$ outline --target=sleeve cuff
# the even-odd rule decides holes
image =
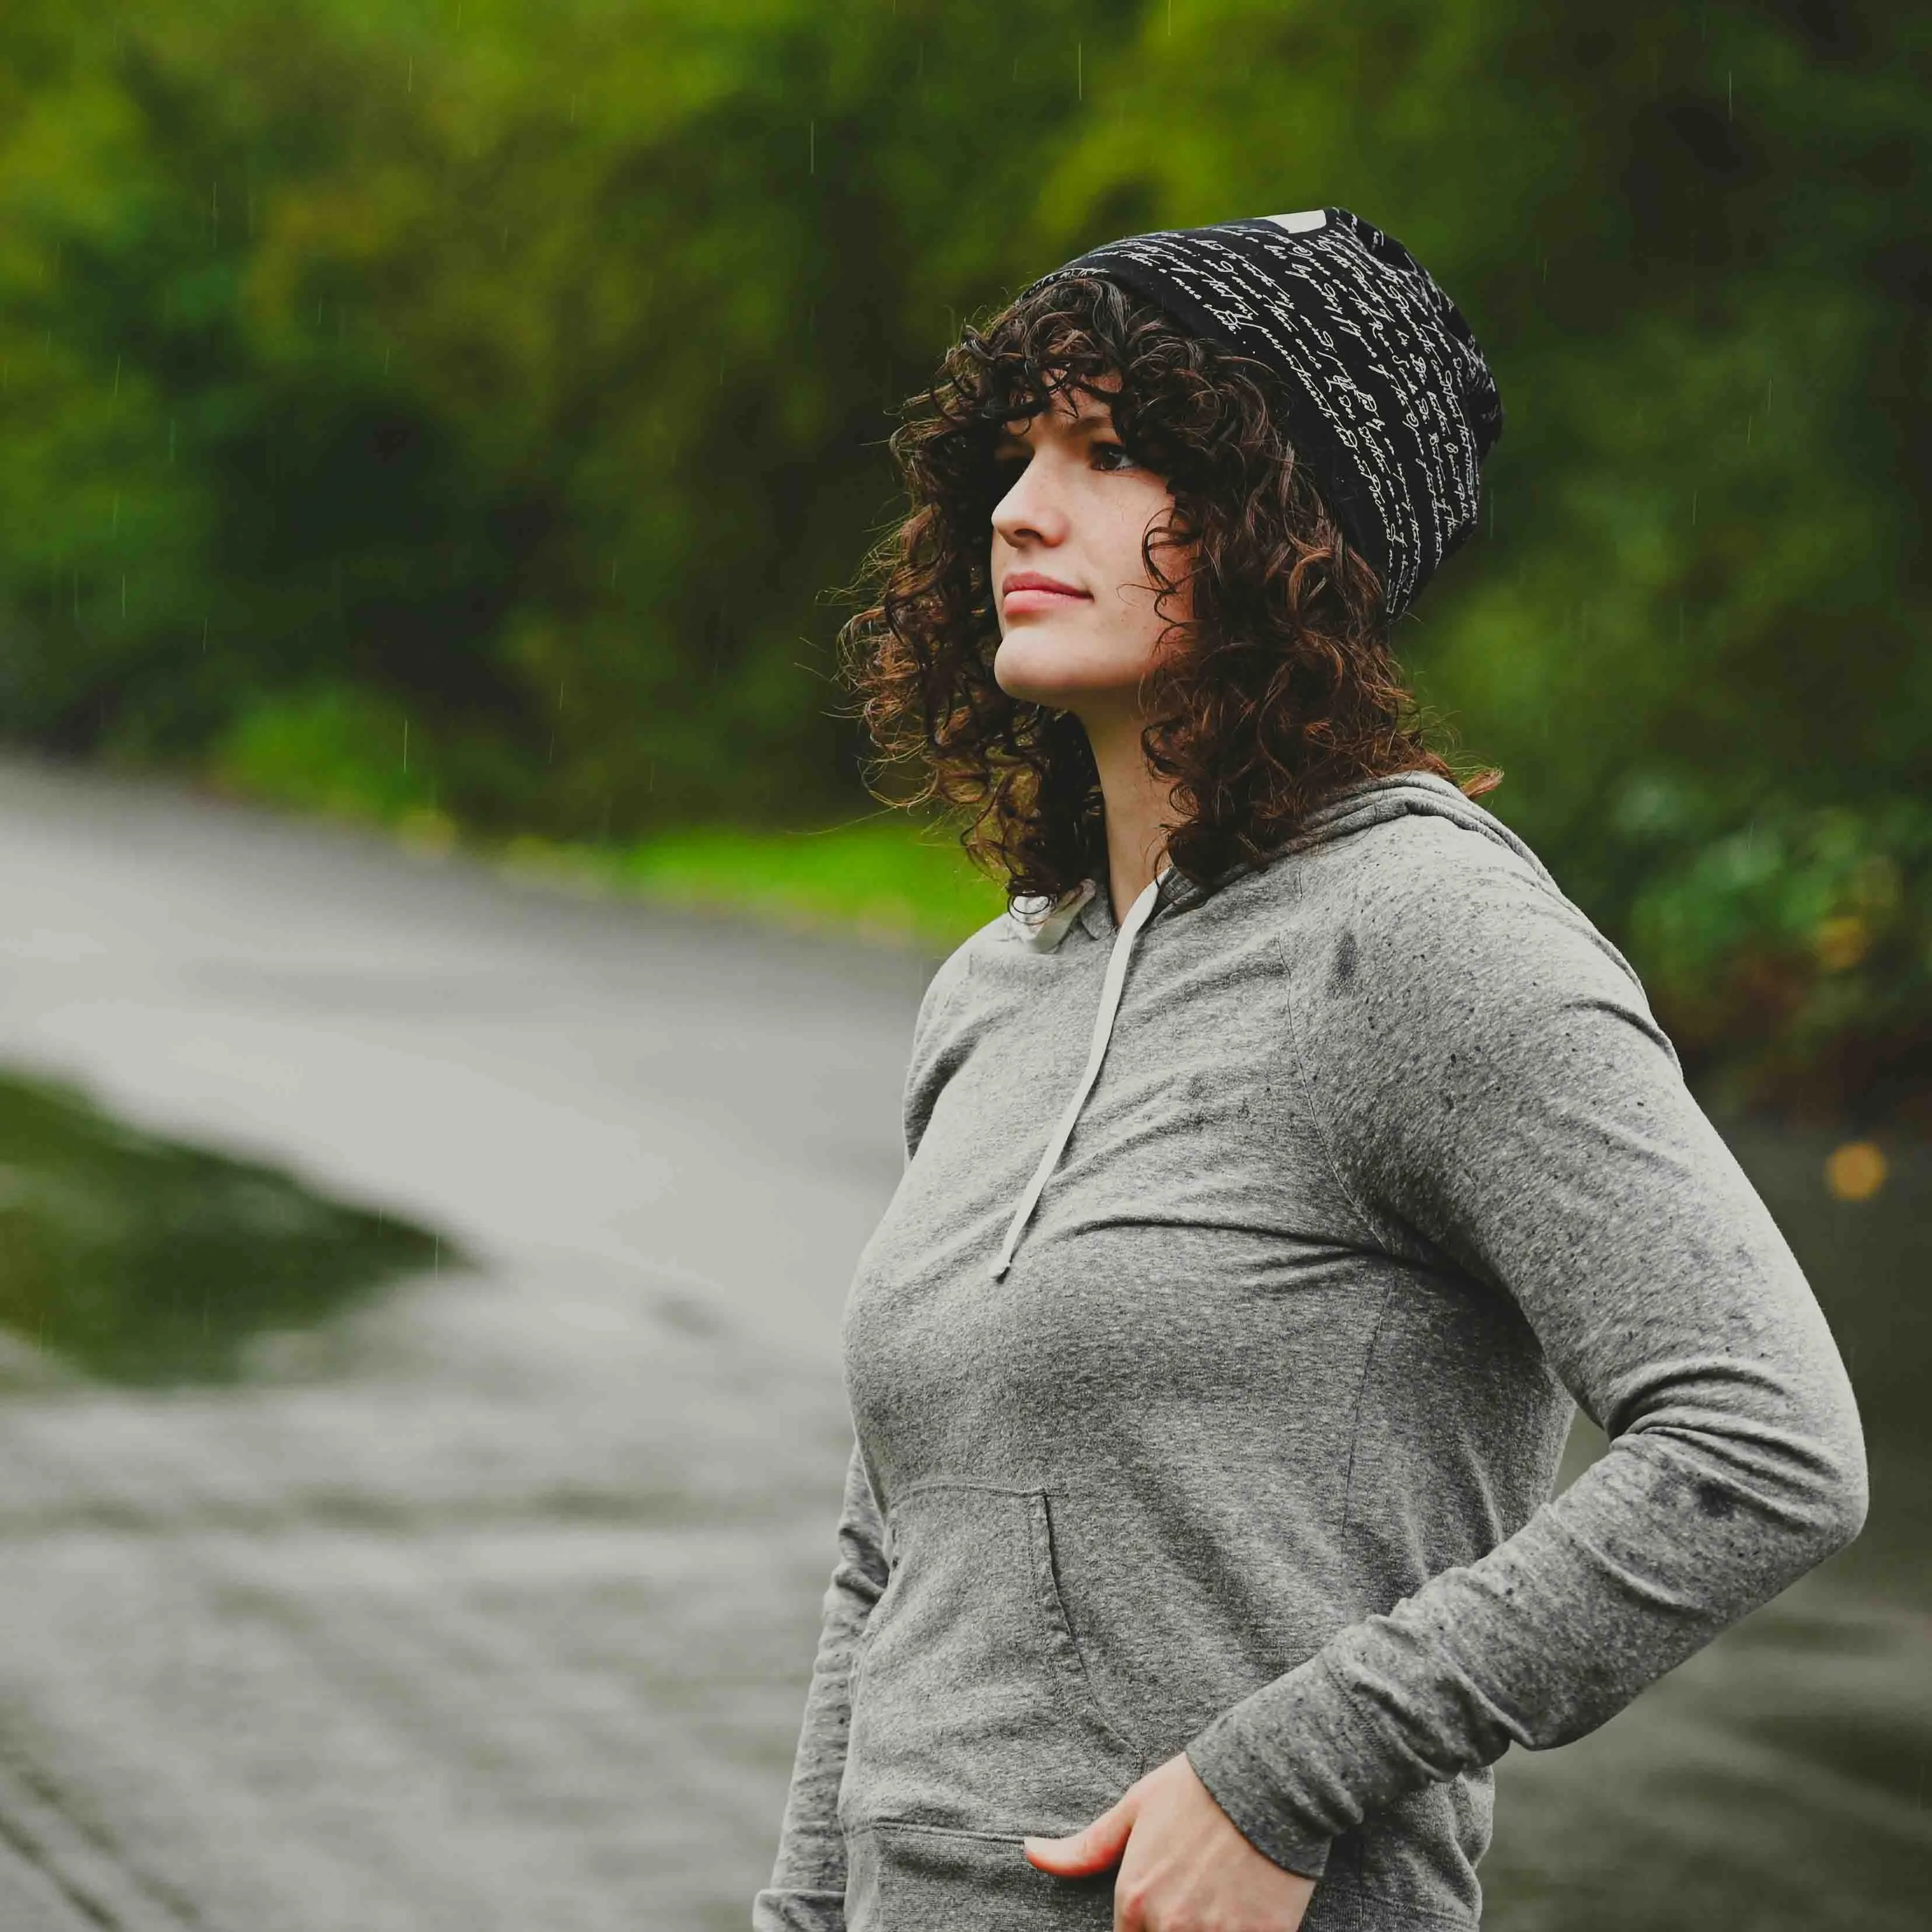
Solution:
[[[752,1932],[846,1932],[844,1893],[769,1888],[758,1892],[753,1904],[751,1922]]]
[[[1202,1783],[1246,1839],[1259,1852],[1287,1870],[1318,1882],[1325,1872],[1330,1840],[1311,1837],[1265,1812],[1254,1798],[1258,1781],[1245,1770],[1240,1747],[1228,1737],[1215,1736],[1213,1726],[1187,1745],[1185,1754]]]
[[[1324,1874],[1332,1840],[1360,1822],[1364,1808],[1357,1797],[1373,1749],[1352,1721],[1347,1693],[1320,1652],[1223,1712],[1188,1743],[1185,1754],[1204,1785],[1247,1840],[1275,1864],[1318,1881]]]

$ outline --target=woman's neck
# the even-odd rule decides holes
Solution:
[[[1165,862],[1167,830],[1178,818],[1168,794],[1172,781],[1156,776],[1148,768],[1139,740],[1145,721],[1136,715],[1099,721],[1083,717],[1102,792],[1108,858],[1108,877],[1099,883],[1108,891],[1117,926]]]

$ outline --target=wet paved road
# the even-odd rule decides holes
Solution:
[[[834,1348],[848,1272],[898,1174],[898,1102],[913,1014],[934,961],[542,890],[167,794],[0,768],[0,1068],[72,1076],[124,1118],[209,1145],[289,1161],[317,1189],[440,1228],[476,1264],[423,1276],[312,1336],[261,1338],[246,1384],[132,1392],[73,1381],[16,1342],[0,1355],[0,1931],[633,1932],[741,1927],[770,1864],[824,1586],[848,1430]],[[1897,1402],[1875,1534],[1576,1748],[1505,1764],[1489,1922],[1502,1932],[1712,1925],[1916,1927],[1932,1856],[1923,1784],[1932,1726],[1932,1627],[1922,1602],[1924,1430]],[[1759,1150],[1766,1189],[1814,1186],[1818,1148],[1770,1140]],[[1848,1295],[1832,1318],[1877,1352],[1922,1344]],[[1924,1198],[1924,1155],[1893,1184]],[[1844,1245],[1848,1282],[1879,1275]],[[1852,1238],[1820,1221],[1824,1254]]]
[[[75,1077],[116,1114],[208,1145],[289,1160],[317,1189],[442,1228],[478,1265],[422,1277],[313,1338],[264,1338],[246,1387],[130,1392],[64,1382],[15,1343],[0,1358],[0,1928],[195,1928],[228,1932],[568,1932],[740,1925],[770,1860],[848,1435],[833,1349],[849,1268],[897,1179],[898,1088],[928,959],[569,896],[208,804],[8,766],[0,787],[0,1066]]]

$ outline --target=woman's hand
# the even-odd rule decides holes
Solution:
[[[1184,1752],[1156,1767],[1129,1788],[1118,1803],[1078,1832],[1063,1839],[1024,1839],[1026,1856],[1038,1868],[1061,1876],[1081,1876],[1120,1864],[1114,1887],[1114,1932],[1298,1932],[1315,1882],[1277,1865],[1248,1842],[1203,1785]]]

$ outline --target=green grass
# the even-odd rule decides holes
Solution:
[[[794,928],[833,931],[875,941],[947,951],[1006,908],[1004,892],[967,862],[952,828],[886,806],[822,830],[764,831],[724,825],[678,828],[631,842],[554,842],[528,835],[493,844],[480,839],[439,808],[436,772],[444,750],[428,729],[414,730],[392,699],[342,685],[262,699],[236,724],[208,762],[206,778],[230,793],[313,816],[384,829],[417,850],[437,854],[463,844],[513,874],[582,890],[630,894],[664,903],[748,913]]]
[[[500,854],[499,863],[513,875],[545,877],[647,898],[660,903],[746,912],[794,929],[836,931],[884,943],[949,950],[1006,909],[1004,892],[969,863],[950,831],[892,812],[818,831],[757,831],[728,826],[695,827],[666,832],[628,846],[555,844],[526,838],[514,841]]]

